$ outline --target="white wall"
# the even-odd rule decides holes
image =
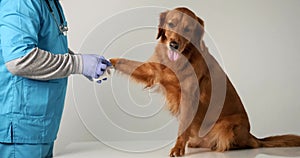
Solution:
[[[167,8],[173,8],[179,6],[185,6],[191,9],[199,16],[205,20],[206,30],[214,41],[221,55],[225,69],[240,95],[249,115],[252,127],[252,133],[259,137],[277,134],[291,133],[300,135],[299,121],[300,117],[300,103],[299,99],[300,89],[300,70],[300,23],[299,19],[300,13],[300,0],[255,0],[251,1],[245,0],[202,0],[197,2],[176,0],[168,1],[151,0],[147,1],[135,0],[112,0],[108,1],[88,0],[82,1],[62,0],[69,26],[69,46],[76,51],[84,51],[84,53],[98,53],[110,58],[122,55],[129,58],[143,60],[150,56],[154,46],[156,30],[152,28],[132,31],[118,38],[108,46],[109,41],[113,40],[117,28],[126,27],[130,28],[142,23],[146,25],[157,26],[159,12]],[[141,87],[130,84],[124,87],[120,83],[128,80],[117,76],[102,85],[96,85],[89,82],[80,76],[72,76],[70,81],[64,114],[56,146],[57,151],[61,150],[63,146],[71,142],[92,140],[96,140],[84,126],[75,108],[76,106],[82,118],[88,119],[93,126],[94,135],[98,135],[108,140],[119,140],[127,136],[114,131],[110,131],[110,122],[101,118],[105,118],[98,108],[102,106],[106,114],[117,124],[133,131],[147,131],[162,126],[164,122],[172,119],[165,110],[161,111],[158,116],[147,120],[143,123],[140,119],[128,118],[116,105],[115,100],[122,101],[122,105],[132,104],[134,107],[126,107],[132,112],[139,107],[135,105],[151,103],[151,96],[160,101],[159,95],[149,96],[148,92],[143,92]],[[113,98],[112,91],[116,91],[128,88],[132,99],[124,100],[127,96],[123,95]],[[137,14],[122,16],[135,8],[146,6],[158,6],[151,9],[147,8],[145,12],[138,9]],[[143,109],[135,112],[145,115],[151,110],[161,108],[157,107]],[[166,134],[165,137],[173,137],[176,133],[176,126],[171,126],[170,135]],[[158,135],[141,135],[141,137],[147,139],[159,138]],[[124,20],[128,24],[124,26]],[[132,139],[129,135],[126,139]]]

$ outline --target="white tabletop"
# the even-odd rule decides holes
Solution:
[[[108,146],[100,142],[79,142],[77,143],[72,143],[67,145],[65,149],[55,155],[55,158],[97,158],[101,157],[106,158],[110,157],[117,158],[167,158],[169,151],[173,145],[173,144],[153,151],[147,152],[136,153],[132,152],[127,152],[115,149]],[[229,151],[222,153],[209,151],[208,149],[196,149],[186,148],[186,155],[183,157],[190,158],[249,158],[285,158],[294,157],[300,158],[300,147],[296,147],[294,148],[264,148],[247,150],[243,150]],[[133,146],[142,142],[137,143],[133,142],[114,142],[126,146]],[[149,143],[145,141],[144,143]],[[156,142],[151,142],[152,143]]]

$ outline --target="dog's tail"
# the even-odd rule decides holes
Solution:
[[[279,136],[273,136],[260,139],[257,139],[257,143],[258,143],[260,147],[299,147],[300,145],[300,136],[294,135],[281,135]]]

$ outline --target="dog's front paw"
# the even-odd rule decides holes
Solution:
[[[185,147],[178,147],[176,146],[172,148],[170,152],[170,157],[179,157],[184,155],[185,153]]]
[[[113,58],[109,59],[112,65],[115,67],[119,60],[119,58]]]

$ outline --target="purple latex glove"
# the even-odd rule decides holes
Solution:
[[[87,77],[90,81],[91,80],[94,78],[98,78],[102,75],[103,75],[106,70],[107,67],[112,65],[111,64],[111,63],[102,56],[101,56],[94,54],[82,54],[83,64],[83,75]],[[99,80],[98,83],[101,83],[101,80]]]

